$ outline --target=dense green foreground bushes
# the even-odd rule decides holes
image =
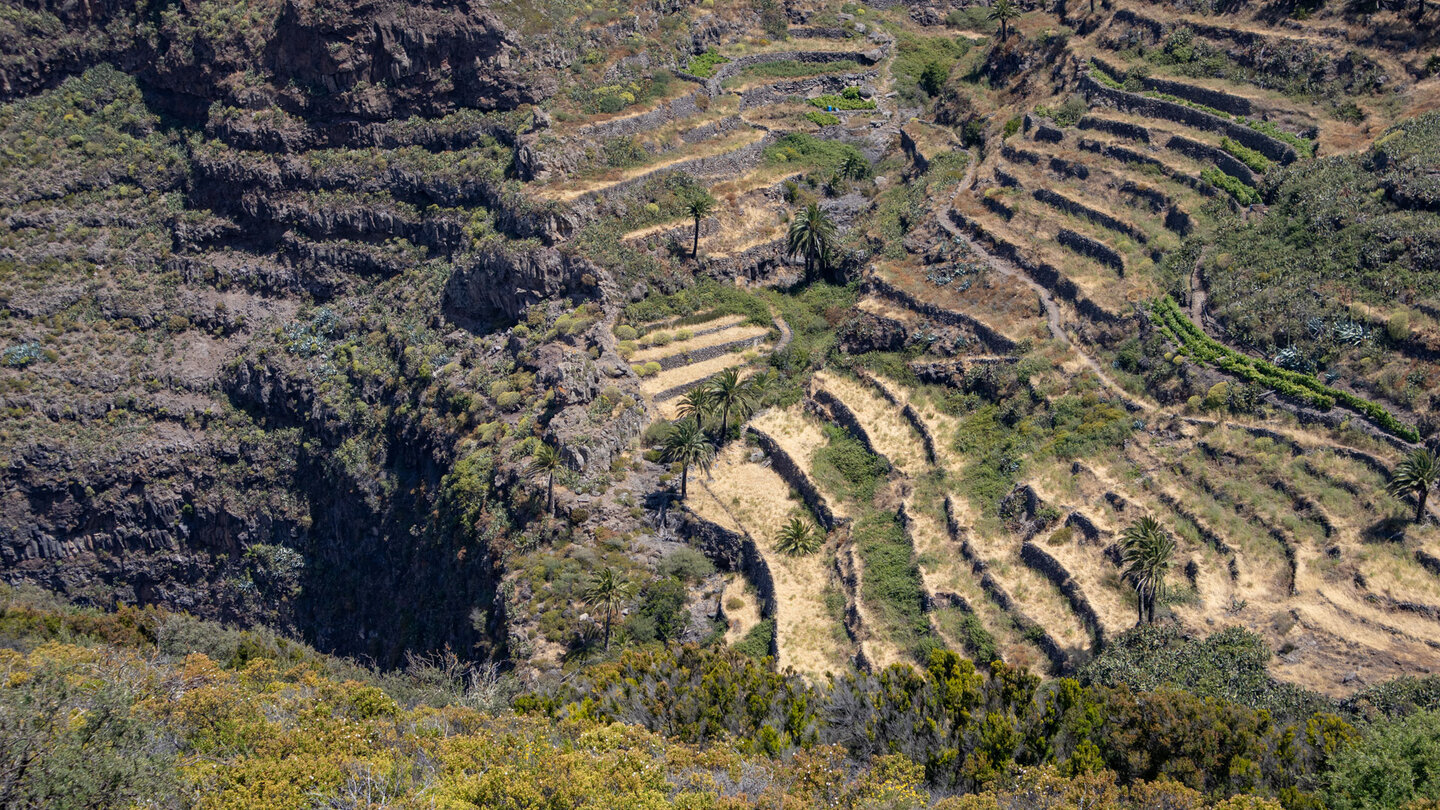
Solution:
[[[446,654],[411,660],[403,671],[379,673],[263,631],[242,631],[150,609],[104,613],[67,607],[35,593],[2,589],[0,601],[0,787],[9,806],[100,807],[239,807],[734,808],[987,808],[1018,807],[1157,808],[1398,808],[1437,789],[1430,764],[1440,723],[1434,710],[1440,690],[1428,680],[1369,691],[1361,702],[1377,719],[1366,727],[1317,697],[1317,712],[1283,701],[1271,712],[1214,697],[1206,676],[1242,661],[1243,682],[1261,684],[1261,647],[1238,630],[1199,645],[1163,634],[1117,641],[1124,653],[1101,669],[1137,662],[1155,691],[1065,679],[1048,682],[998,663],[983,670],[945,650],[933,651],[923,671],[905,665],[816,685],[770,670],[769,662],[731,651],[690,646],[633,650],[517,696],[509,679]],[[1269,797],[1217,804],[1223,796],[1248,793]],[[1416,713],[1391,722],[1380,706]],[[1170,688],[1177,681],[1196,686],[1198,695]],[[1149,648],[1160,654],[1154,662],[1135,658]]]
[[[1267,361],[1240,354],[1209,337],[1183,314],[1173,299],[1167,295],[1156,301],[1152,308],[1158,326],[1182,351],[1198,361],[1208,363],[1248,381],[1262,384],[1281,394],[1304,402],[1322,410],[1328,410],[1337,403],[1360,414],[1388,432],[1412,442],[1419,441],[1419,435],[1414,428],[1402,423],[1382,407],[1345,391],[1325,385],[1311,375],[1281,368]]]

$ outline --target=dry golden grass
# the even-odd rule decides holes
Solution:
[[[835,396],[853,412],[865,430],[878,452],[884,455],[907,477],[916,478],[928,471],[928,466],[921,437],[902,416],[898,407],[889,403],[870,387],[854,379],[822,370],[815,375],[816,383]]]
[[[745,359],[740,353],[727,353],[709,360],[664,371],[642,381],[641,389],[646,395],[651,396],[677,386],[713,375],[724,369],[744,363]]]
[[[1181,531],[1171,585],[1188,592],[1183,571],[1189,559],[1197,562],[1196,594],[1168,608],[1191,633],[1208,634],[1233,623],[1261,634],[1274,649],[1286,651],[1271,667],[1278,677],[1334,696],[1353,689],[1342,677],[1355,670],[1368,682],[1419,671],[1427,655],[1427,642],[1440,640],[1440,622],[1388,606],[1383,597],[1440,605],[1440,580],[1413,562],[1413,547],[1432,540],[1435,528],[1428,528],[1402,545],[1375,544],[1362,535],[1380,517],[1404,514],[1403,506],[1383,495],[1384,478],[1364,464],[1323,451],[1324,437],[1295,433],[1314,447],[1310,462],[1358,491],[1357,495],[1303,471],[1304,458],[1292,455],[1290,447],[1232,426],[1187,429],[1185,437],[1140,436],[1120,458],[1085,459],[1087,469],[1074,476],[1061,464],[1032,467],[1027,481],[1044,497],[1064,510],[1077,507],[1106,531],[1116,532],[1142,514],[1151,514],[1173,530],[1184,522],[1156,497],[1165,492],[1192,511],[1235,550],[1239,581],[1230,581],[1226,559],[1208,546],[1185,539]],[[1133,599],[1097,546],[1083,546],[1076,531],[1062,544],[1041,546],[1061,562],[1080,585],[1110,633],[1134,622]],[[1186,458],[1192,466],[1205,457],[1195,444],[1203,439],[1210,447],[1241,457],[1204,461],[1204,474],[1244,504],[1242,510],[1203,491],[1194,473],[1181,474],[1171,465]],[[1323,507],[1335,530],[1329,538],[1294,509],[1289,499],[1266,484],[1267,476],[1276,476]],[[1268,533],[1266,526],[1281,526],[1290,537],[1296,558],[1295,595],[1288,593],[1289,572],[1281,546]],[[1102,498],[1110,490],[1129,500],[1130,508],[1119,514]],[[1027,605],[1026,610],[1058,637],[1048,620]],[[1355,586],[1356,572],[1364,573],[1368,588]],[[1338,560],[1325,553],[1330,546],[1339,547]]]
[[[588,193],[600,192],[626,181],[697,158],[714,156],[738,150],[763,138],[765,133],[756,129],[743,129],[729,134],[724,137],[706,140],[678,150],[661,160],[625,169],[610,170],[597,178],[568,180],[541,188],[536,193],[542,198],[569,202]]]
[[[826,672],[843,673],[852,655],[843,627],[826,607],[824,593],[833,580],[833,545],[828,544],[819,552],[801,557],[791,557],[774,551],[775,538],[789,517],[804,512],[800,500],[790,498],[790,487],[769,467],[746,460],[752,450],[740,442],[731,442],[720,455],[710,475],[698,482],[712,497],[708,509],[722,506],[754,539],[770,569],[775,584],[777,607],[776,626],[781,668],[790,667],[810,677],[821,678]]]
[[[997,195],[1016,212],[1008,222],[983,206],[978,196],[965,194],[958,195],[954,206],[969,218],[980,221],[987,232],[1010,243],[1020,246],[1034,258],[1055,266],[1081,290],[1082,294],[1114,311],[1125,311],[1132,305],[1155,295],[1150,259],[1144,259],[1142,266],[1130,269],[1122,276],[1112,269],[1063,247],[1055,241],[1058,230],[1064,227],[1094,236],[1094,226],[1046,206],[1044,210],[1028,195],[1005,189]],[[1118,234],[1101,239],[1107,243],[1117,242]]]
[[[640,240],[648,237],[666,232],[676,228],[693,225],[693,221],[687,217],[681,217],[624,233],[620,237],[622,241]]]
[[[759,598],[745,577],[737,573],[729,576],[722,594],[722,603],[727,621],[726,643],[733,645],[742,639],[761,619]]]
[[[859,300],[856,305],[857,309],[884,318],[894,320],[907,325],[912,325],[920,321],[920,315],[912,310],[897,306],[882,298],[868,295]]]
[[[716,233],[701,239],[701,252],[713,258],[728,258],[756,246],[774,241],[784,235],[786,227],[782,218],[784,211],[777,207],[738,200],[723,219],[721,229]]]
[[[748,326],[732,325],[716,331],[700,335],[685,341],[676,341],[664,346],[654,346],[638,351],[630,357],[629,363],[636,364],[677,355],[739,340],[764,338],[770,328],[763,326]]]
[[[938,287],[926,280],[926,270],[916,260],[902,262],[886,261],[879,263],[878,273],[881,277],[918,298],[940,307],[967,315],[1012,340],[1043,338],[1048,334],[1041,305],[1035,293],[1022,282],[996,271],[988,272],[968,290],[962,292],[952,286]]]
[[[774,439],[802,469],[808,470],[815,450],[826,444],[827,440],[817,421],[798,404],[785,408],[770,408],[756,415],[751,421],[754,426]]]

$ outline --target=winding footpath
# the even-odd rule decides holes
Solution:
[[[1133,411],[1154,412],[1157,406],[1133,396],[1112,379],[1095,359],[1081,349],[1064,328],[1059,307],[1048,290],[1010,262],[993,254],[978,244],[948,216],[948,209],[953,208],[955,199],[972,188],[978,162],[973,151],[966,151],[969,156],[966,172],[955,193],[947,203],[947,211],[934,212],[940,225],[956,239],[964,244],[977,255],[983,256],[990,266],[1002,274],[1024,283],[1038,295],[1046,314],[1047,325],[1053,337],[1069,349],[1110,389]]]

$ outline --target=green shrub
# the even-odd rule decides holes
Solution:
[[[620,341],[632,341],[636,339],[637,333],[634,327],[626,324],[619,324],[614,328],[613,332],[616,338]]]
[[[913,549],[896,514],[888,512],[875,512],[858,519],[851,532],[857,552],[864,564],[864,573],[859,596],[869,607],[886,637],[904,649],[916,651],[922,641],[931,635],[924,609],[924,600],[920,575],[914,561]]]
[[[1405,807],[1432,807],[1436,805],[1421,800],[1440,801],[1440,716],[1440,712],[1430,711],[1399,720],[1382,722],[1372,726],[1361,739],[1356,740],[1336,753],[1333,769],[1328,778],[1330,806],[1338,810],[1398,810]]]
[[[514,391],[507,391],[496,397],[496,404],[499,409],[506,411],[511,411],[516,410],[523,400],[523,396],[520,392]]]
[[[971,50],[972,44],[968,37],[940,36],[919,36],[902,31],[897,33],[895,55],[890,68],[895,88],[906,101],[921,103],[926,96],[933,97],[939,95],[955,65]]]
[[[654,361],[651,361],[632,367],[636,374],[642,378],[647,378],[655,376],[662,370],[660,364]]]
[[[719,66],[731,61],[712,46],[703,53],[692,57],[687,66],[686,71],[694,76],[702,78],[711,78]]]
[[[753,627],[737,642],[732,647],[736,652],[756,660],[762,660],[769,656],[772,643],[775,636],[776,626],[774,618],[761,620]]]
[[[863,110],[873,110],[877,108],[877,104],[874,100],[862,98],[859,93],[858,88],[849,87],[841,95],[827,94],[808,99],[811,104],[823,110],[833,109],[846,111]]]
[[[698,550],[690,548],[680,548],[669,554],[662,562],[659,568],[663,576],[672,577],[685,581],[697,581],[711,575],[715,572],[715,567],[708,558]]]
[[[1386,332],[1390,339],[1397,342],[1407,340],[1410,336],[1410,320],[1409,311],[1405,309],[1400,309],[1391,314],[1386,322]]]
[[[833,114],[821,111],[810,111],[805,114],[806,118],[817,125],[822,127],[835,125],[839,123],[840,119]]]
[[[1241,116],[1236,122],[1293,146],[1302,157],[1314,157],[1316,145],[1315,141],[1298,136],[1280,129],[1271,121],[1255,121]]]
[[[1269,170],[1271,163],[1266,157],[1256,150],[1250,149],[1227,137],[1221,137],[1221,148],[1238,159],[1254,172],[1263,173]]]
[[[848,73],[861,71],[861,66],[852,60],[839,60],[831,62],[816,62],[789,60],[779,60],[745,66],[740,70],[737,77],[742,78],[795,78],[833,73]]]
[[[872,500],[881,480],[889,471],[888,465],[879,457],[867,450],[860,442],[838,427],[828,424],[825,430],[828,440],[827,444],[816,450],[813,461],[815,475],[825,487],[843,497],[864,503]]]
[[[1262,202],[1259,194],[1252,188],[1240,180],[1226,173],[1217,167],[1210,167],[1201,171],[1201,178],[1211,185],[1228,193],[1238,202],[1244,205],[1253,205]]]

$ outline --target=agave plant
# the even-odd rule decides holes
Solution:
[[[792,517],[777,535],[775,549],[781,553],[792,556],[799,556],[812,553],[819,549],[823,541],[823,535],[813,523],[800,517]]]

